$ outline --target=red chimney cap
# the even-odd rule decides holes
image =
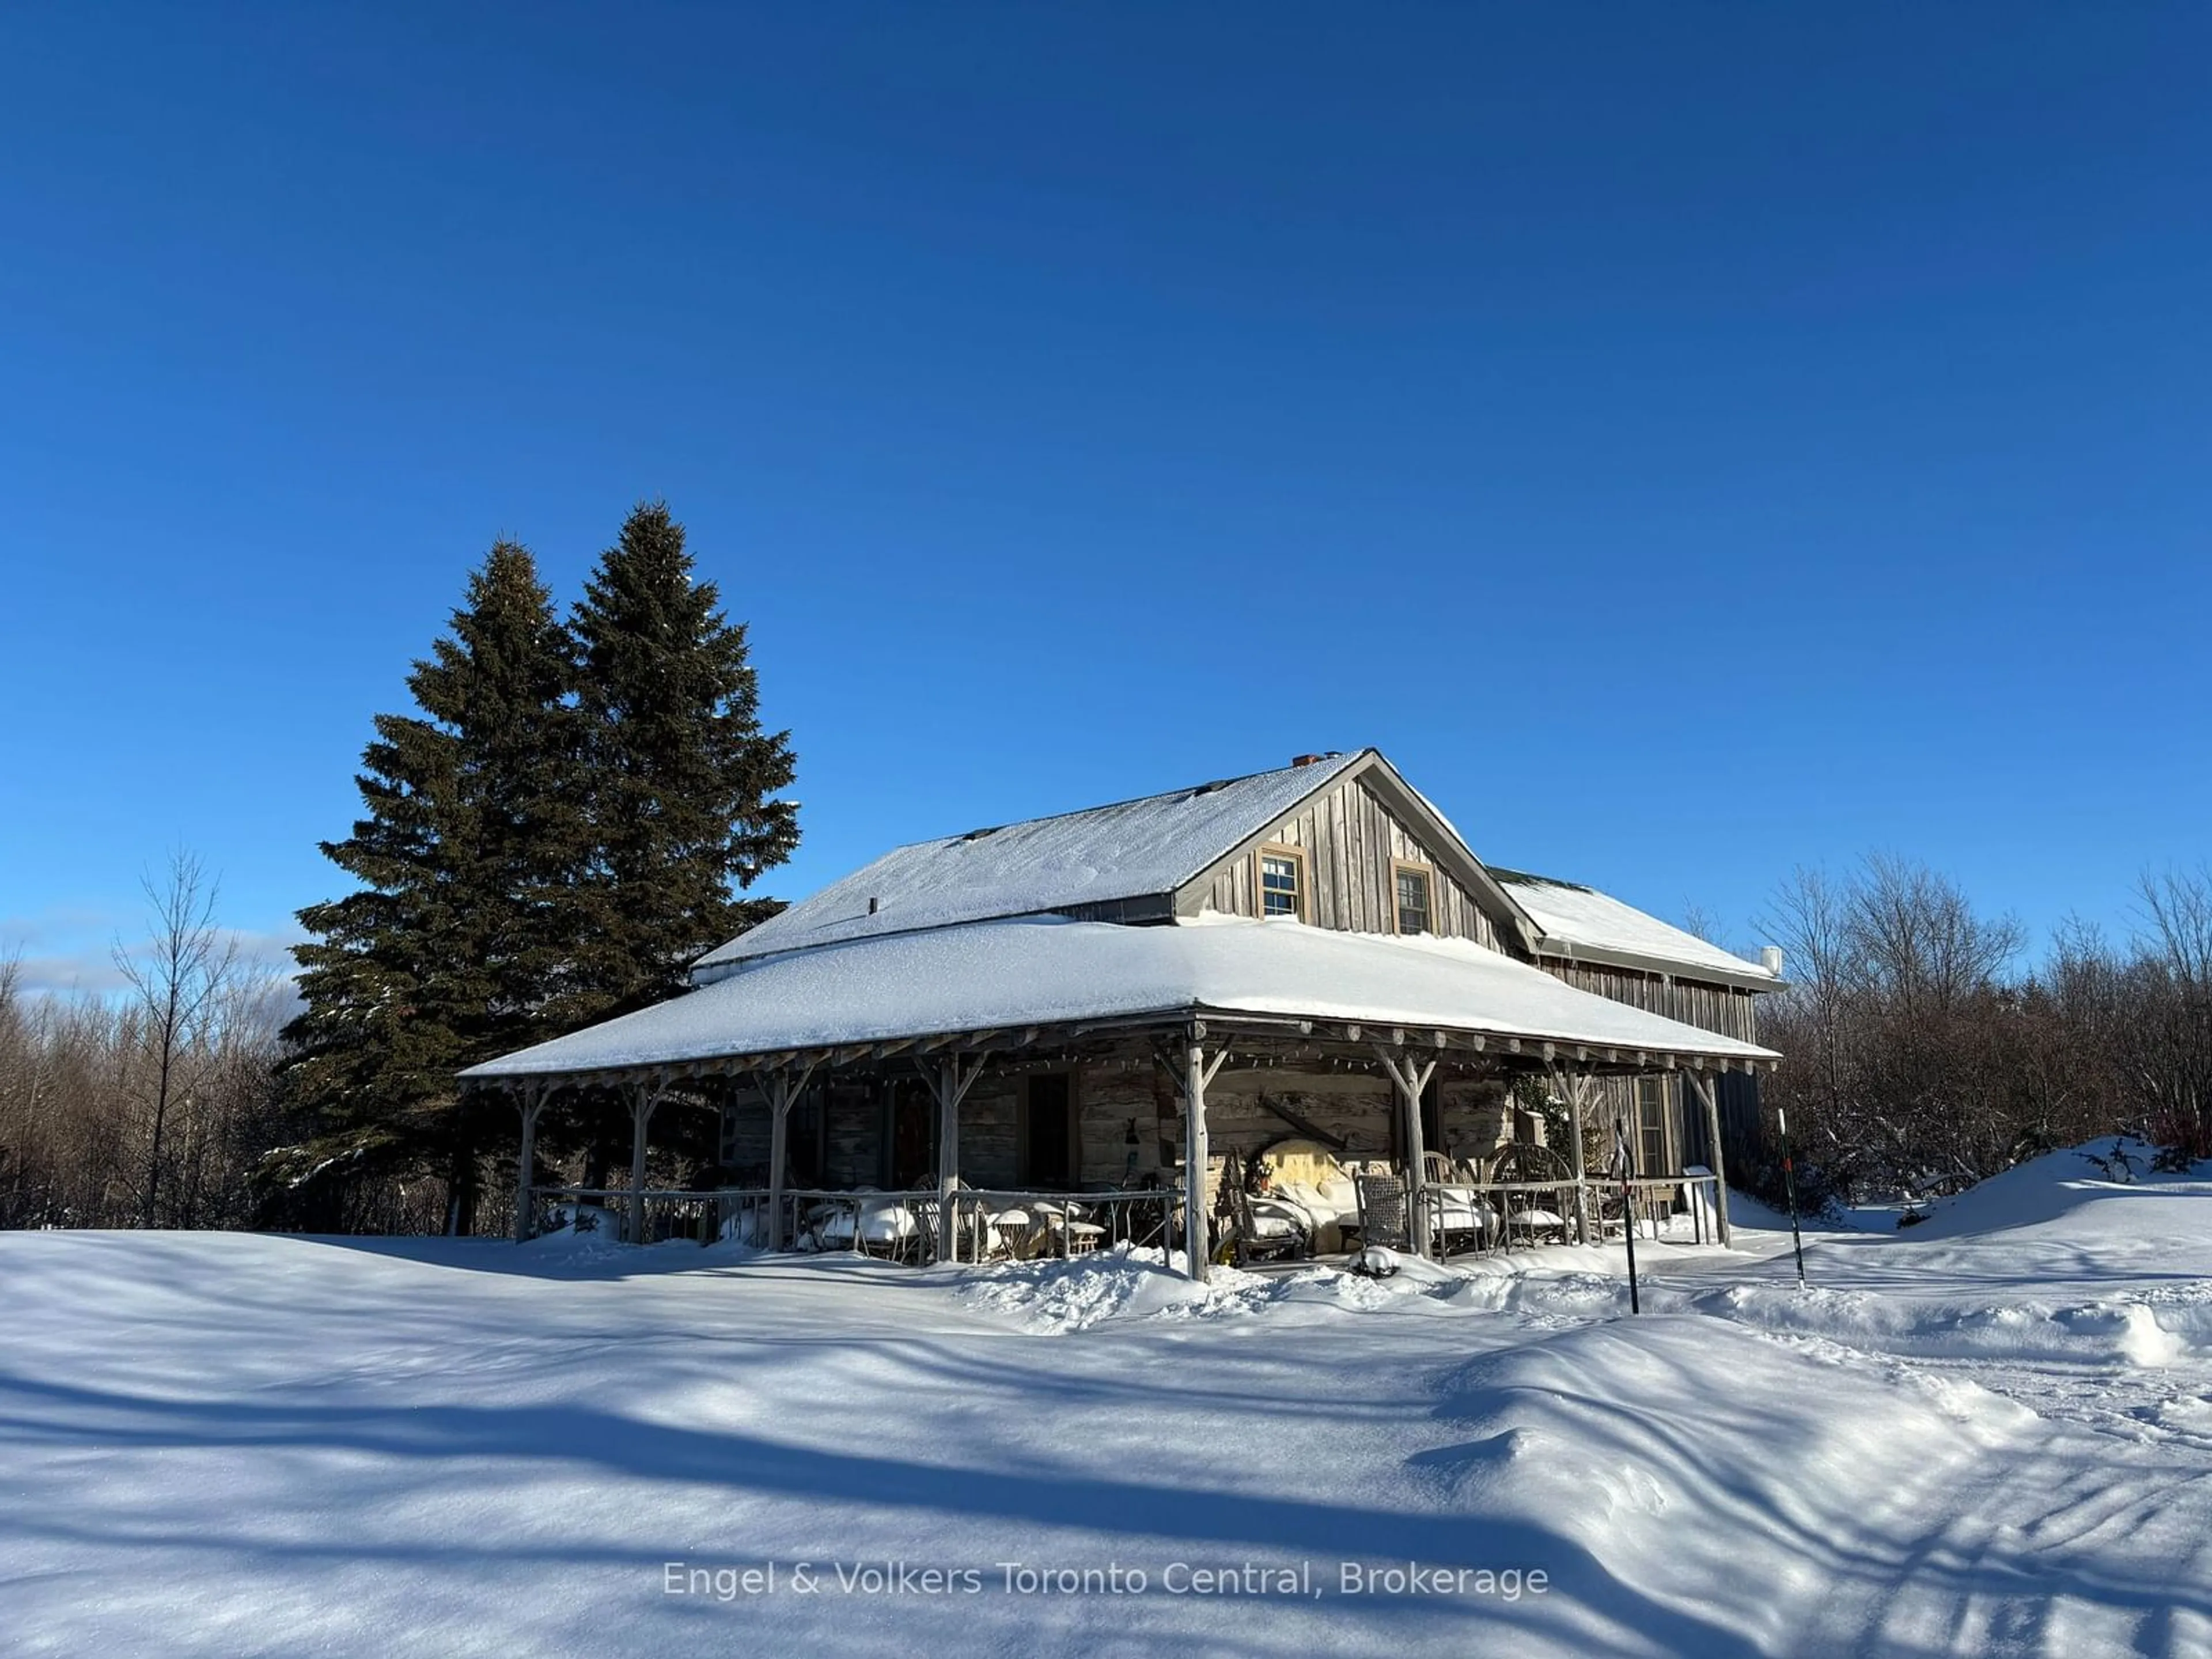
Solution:
[[[1312,753],[1295,755],[1291,761],[1291,767],[1297,768],[1317,763],[1325,758],[1322,755]]]

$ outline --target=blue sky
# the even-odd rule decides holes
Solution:
[[[635,499],[665,495],[754,639],[768,718],[794,732],[805,843],[770,890],[796,896],[896,842],[1270,766],[1302,750],[1382,746],[1496,861],[1584,878],[1670,917],[1696,903],[1753,944],[1752,916],[1787,871],[1887,848],[1925,858],[2039,930],[2072,910],[2124,927],[2136,875],[2204,856],[2208,507],[2212,507],[2211,12],[2201,7],[150,7],[43,5],[0,12],[0,946],[88,983],[136,909],[138,872],[183,843],[222,871],[228,921],[272,937],[338,882],[313,845],[350,823],[357,750],[495,535],[525,539],[566,599]]]

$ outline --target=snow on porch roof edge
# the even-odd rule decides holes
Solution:
[[[1220,921],[1203,925],[1135,927],[1049,919],[1014,919],[884,936],[765,958],[672,1000],[465,1069],[462,1079],[479,1083],[577,1076],[1006,1030],[1143,1022],[1209,1015],[1391,1026],[1747,1064],[1779,1060],[1774,1052],[1583,992],[1539,969],[1465,941],[1340,933],[1285,921]]]

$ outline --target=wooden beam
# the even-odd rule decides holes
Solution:
[[[514,1236],[517,1243],[526,1242],[533,1231],[534,1214],[531,1196],[534,1168],[536,1132],[539,1117],[553,1091],[547,1082],[534,1080],[524,1084],[519,1092],[518,1103],[521,1115],[521,1137],[515,1206]]]
[[[1720,1241],[1724,1248],[1732,1245],[1732,1239],[1721,1122],[1718,1111],[1716,1088],[1697,1070],[1689,1070],[1683,1073],[1698,1097],[1705,1109],[1715,1183],[1716,1214]]]
[[[1343,1152],[1350,1144],[1345,1139],[1329,1133],[1301,1115],[1262,1096],[1257,1097],[1257,1103],[1261,1109],[1273,1115],[1307,1138],[1315,1140],[1335,1152]]]
[[[1184,1053],[1185,1164],[1185,1244],[1188,1272],[1194,1282],[1205,1283],[1210,1277],[1208,1231],[1205,1188],[1208,1156],[1208,1134],[1205,1097],[1206,1085],[1221,1063],[1222,1055],[1214,1056],[1210,1070],[1202,1047],[1204,1026],[1194,1021]]]
[[[960,1056],[947,1057],[933,1068],[917,1060],[916,1065],[936,1097],[939,1108],[939,1259],[957,1261],[957,1221],[956,1208],[959,1159],[959,1110],[963,1101],[982,1071],[988,1054],[977,1052],[963,1067]]]
[[[634,1127],[628,1242],[635,1245],[645,1243],[645,1218],[643,1211],[649,1124],[665,1087],[641,1082],[632,1086],[631,1103]]]
[[[1416,1256],[1427,1258],[1433,1249],[1429,1236],[1425,1153],[1420,1097],[1437,1068],[1436,1060],[1415,1060],[1401,1048],[1397,1053],[1378,1042],[1373,1045],[1374,1052],[1394,1084],[1403,1116],[1404,1142],[1408,1152],[1408,1205],[1413,1250]]]
[[[1587,1190],[1586,1155],[1584,1146],[1584,1110],[1588,1079],[1581,1077],[1570,1079],[1564,1072],[1555,1067],[1547,1073],[1553,1091],[1559,1095],[1569,1109],[1571,1141],[1570,1155],[1571,1169],[1576,1183],[1575,1200],[1577,1243],[1586,1245],[1591,1242]]]

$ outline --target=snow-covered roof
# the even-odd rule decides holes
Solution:
[[[1667,971],[1702,971],[1741,985],[1779,985],[1779,976],[1763,963],[1747,960],[1591,887],[1491,866],[1491,873],[1541,930],[1538,951]]]
[[[707,954],[693,965],[704,979],[732,962],[838,941],[1170,894],[1361,760],[1363,751],[1252,775],[901,847]]]
[[[669,1001],[469,1069],[476,1079],[559,1075],[1003,1029],[1201,1013],[1289,1017],[1431,1029],[1738,1061],[1775,1059],[1773,1052],[1580,991],[1548,974],[1468,940],[1344,933],[1287,922],[1216,918],[1202,923],[1139,927],[1040,917],[964,924],[843,943],[738,963],[727,976]]]

